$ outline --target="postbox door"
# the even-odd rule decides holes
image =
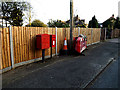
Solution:
[[[52,47],[55,47],[56,45],[56,38],[52,38]]]
[[[51,45],[49,46],[54,47],[56,46],[56,36],[54,35],[49,36],[51,37],[50,40],[51,42],[50,43]]]
[[[37,45],[37,49],[46,49],[50,47],[50,35],[46,34],[41,34],[36,36]]]

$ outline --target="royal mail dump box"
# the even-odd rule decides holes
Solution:
[[[50,47],[50,35],[46,34],[38,34],[40,35],[36,35],[36,43],[37,47],[36,45],[37,49],[46,49]]]
[[[82,53],[87,47],[87,38],[83,35],[82,34],[80,35],[79,36],[74,38],[73,41],[74,39],[74,44],[73,44],[75,51],[79,52],[77,53]]]
[[[56,45],[56,35],[50,35],[50,47],[55,47]]]

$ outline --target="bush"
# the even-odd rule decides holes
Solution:
[[[46,27],[48,26],[41,21],[36,19],[37,20],[34,20],[31,24],[32,27]]]

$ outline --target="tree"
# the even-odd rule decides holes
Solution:
[[[109,29],[107,30],[111,30],[115,28],[114,25],[115,27],[115,23],[116,21],[114,17],[114,13],[112,16],[113,17],[111,17],[105,21],[103,23],[103,27]]]
[[[31,20],[33,19],[34,15],[34,11],[30,3],[28,3],[27,7],[28,5],[28,9],[25,11],[24,12],[24,18],[23,16],[24,21],[22,21],[26,24],[27,23],[31,24]],[[29,26],[31,26],[30,24]]]
[[[37,20],[34,20],[31,24],[32,27],[46,27],[48,26],[41,21],[36,19]],[[28,26],[29,26],[29,25],[28,24]]]
[[[50,21],[47,23],[49,27],[69,27],[69,24],[63,21],[59,20],[55,21],[57,20],[53,20],[53,21],[50,22]]]
[[[99,25],[97,20],[95,16],[95,15],[91,18],[93,19],[89,21],[88,27],[91,28],[99,28]]]
[[[0,23],[0,28],[2,28],[2,25]]]
[[[107,28],[107,33],[106,31],[107,38],[111,38],[111,35],[112,31],[115,27],[115,23],[116,21],[114,17],[114,13],[110,18],[103,22],[103,27],[106,28]]]
[[[6,22],[8,21],[11,25],[16,26],[22,26],[23,24],[23,15],[24,17],[23,11],[27,10],[28,6],[28,3],[26,2],[2,2],[0,6],[1,6],[2,9],[1,9],[0,13],[2,17],[2,18],[6,20]],[[7,23],[6,24],[7,27]]]

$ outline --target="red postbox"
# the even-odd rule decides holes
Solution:
[[[40,35],[36,35],[36,45],[37,49],[46,49],[50,47],[50,35],[46,34],[38,34]]]
[[[55,47],[56,45],[56,35],[50,35],[50,47]]]

